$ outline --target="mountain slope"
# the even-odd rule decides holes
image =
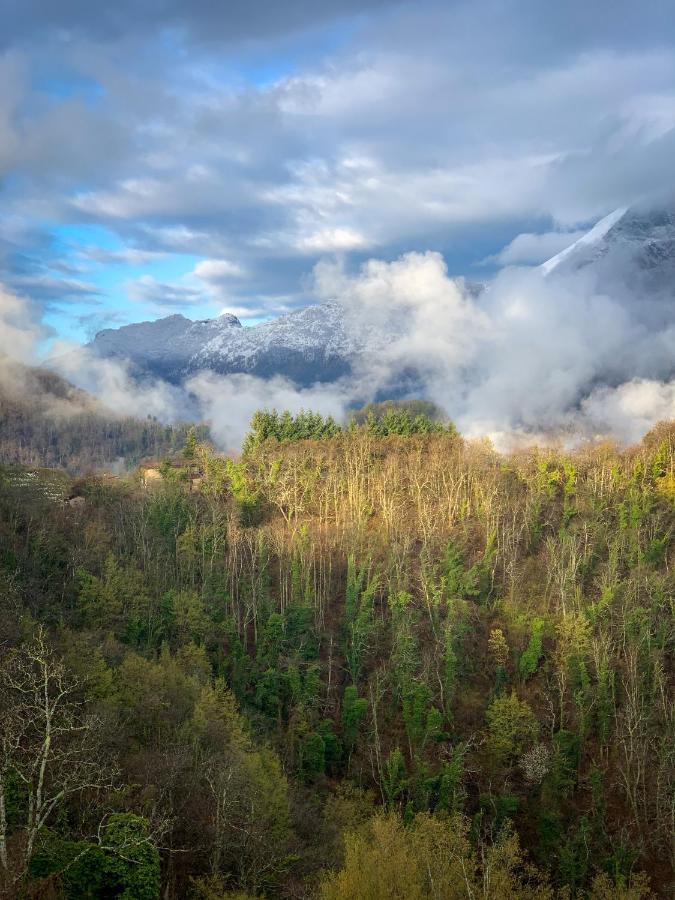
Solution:
[[[153,419],[141,419],[117,414],[86,392],[75,387],[59,375],[45,369],[32,368],[0,358],[0,464],[18,464],[27,466],[62,467],[73,474],[134,465],[145,456],[163,456],[184,446],[188,426],[166,426]]]
[[[248,373],[264,377],[282,374],[301,384],[333,380],[349,372],[353,357],[376,343],[375,335],[352,332],[347,325],[344,311],[338,302],[329,302],[296,311],[256,326],[245,327],[233,316],[221,316],[217,319],[194,322],[180,315],[99,332],[89,347],[94,354],[103,358],[128,359],[137,373],[148,373],[176,383],[201,369],[209,369],[221,374]]]
[[[541,265],[542,272],[546,275],[570,265],[577,266],[584,260],[591,262],[601,250],[603,244],[603,240],[611,229],[623,218],[627,211],[625,206],[614,211],[599,221],[593,228],[572,244]]]
[[[179,315],[100,332],[88,347],[98,357],[129,360],[135,374],[152,374],[177,384],[204,368],[220,374],[246,373],[263,377],[282,375],[303,386],[318,382],[331,382],[351,372],[365,356],[377,354],[384,346],[406,335],[410,324],[405,315],[396,316],[394,309],[377,325],[354,309],[358,324],[338,299],[303,309],[255,326],[245,327],[233,316],[224,315],[216,319],[196,322]],[[601,220],[583,237],[541,266],[545,278],[582,278],[592,295],[608,295],[646,328],[666,331],[672,323],[672,305],[675,294],[675,211],[620,208]],[[465,282],[463,287],[476,301],[482,287]],[[401,385],[387,389],[388,396],[400,396]],[[396,372],[399,382],[409,376]]]
[[[243,328],[237,317],[225,314],[213,320],[193,321],[179,314],[157,320],[132,324],[116,329],[107,329],[99,332],[90,346],[94,353],[102,358],[128,360],[137,370],[173,380],[188,368],[191,357],[215,338],[231,334]]]
[[[595,271],[599,282],[609,288],[627,288],[633,292],[637,290],[651,294],[673,294],[675,284],[675,209],[664,209],[648,211],[630,208],[621,208],[608,215],[579,240],[543,264],[540,268],[545,275],[563,275],[589,267]]]

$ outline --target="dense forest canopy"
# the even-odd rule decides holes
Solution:
[[[364,429],[374,435],[379,436],[443,433],[454,434],[455,428],[434,404],[423,400],[406,401],[387,401],[380,403],[370,403],[351,414],[346,430]],[[344,428],[330,416],[325,417],[318,413],[303,411],[294,416],[288,411],[280,413],[276,410],[260,410],[253,416],[250,429],[243,442],[243,452],[247,453],[257,446],[271,440],[283,443],[305,440],[322,440],[335,437]]]
[[[451,427],[383,434],[368,425],[343,429],[320,417],[260,413],[241,461],[221,458],[190,431],[180,458],[154,478],[87,476],[5,466],[0,473],[0,680],[0,882],[5,895],[45,897],[342,898],[631,898],[672,895],[674,814],[672,657],[675,544],[675,423],[664,423],[631,450],[595,443],[571,452],[544,448],[501,457],[486,444],[465,442]]]
[[[391,413],[407,413],[412,420],[422,417],[434,423],[447,424],[447,416],[442,409],[432,402],[424,399],[413,399],[409,400],[387,400],[379,402],[370,402],[358,409],[351,411],[350,420],[361,426],[368,421],[380,421]]]

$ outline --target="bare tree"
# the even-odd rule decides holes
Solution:
[[[82,697],[82,682],[70,674],[47,643],[44,630],[41,626],[31,642],[9,653],[0,665],[0,683],[3,689],[0,698],[0,874],[3,886],[8,889],[26,874],[39,835],[55,812],[70,796],[110,785],[114,772],[97,755],[98,720],[87,714]],[[10,837],[8,830],[6,800],[11,783],[20,782],[26,798],[26,809],[20,825]]]

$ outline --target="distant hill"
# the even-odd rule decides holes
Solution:
[[[97,470],[125,468],[133,465],[146,456],[160,457],[184,446],[188,425],[168,426],[150,418],[140,419],[118,415],[104,406],[92,396],[75,387],[62,377],[48,370],[31,368],[1,359],[0,364],[0,463],[30,466],[61,467],[74,474]]]

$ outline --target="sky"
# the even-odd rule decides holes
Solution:
[[[610,210],[656,196],[675,181],[675,21],[672,0],[571,0],[551,5],[540,0],[289,1],[123,0],[108,5],[83,0],[3,0],[0,36],[0,282],[38,307],[51,335],[86,342],[98,329],[179,313],[197,320],[228,311],[251,323],[312,303],[317,266],[336,263],[354,273],[370,259],[392,262],[406,252],[439,252],[449,273],[480,281],[506,265],[535,265],[555,254]]]

